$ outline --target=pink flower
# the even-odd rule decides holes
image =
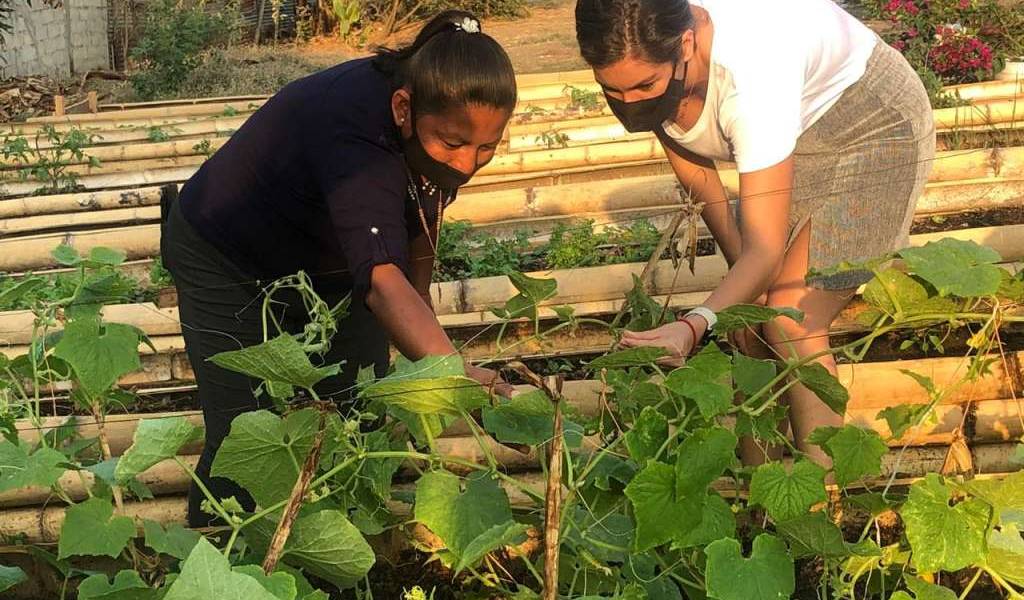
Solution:
[[[961,10],[965,10],[969,8],[970,6],[970,0],[959,0],[958,4],[958,8]]]

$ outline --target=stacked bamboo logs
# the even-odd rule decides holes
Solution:
[[[134,268],[143,269],[159,250],[159,185],[184,182],[205,158],[197,147],[209,140],[207,151],[216,150],[266,98],[246,97],[130,106],[109,106],[94,115],[43,118],[5,128],[12,133],[36,135],[45,124],[64,130],[80,126],[102,136],[86,153],[101,159],[101,169],[77,164],[86,192],[32,197],[33,183],[8,182],[5,192],[14,198],[0,200],[0,272],[55,268],[49,253],[60,242],[84,251],[100,245],[124,249]],[[500,155],[477,177],[446,216],[500,233],[523,227],[546,232],[555,224],[584,217],[609,224],[638,216],[654,217],[678,210],[681,196],[657,143],[649,136],[629,136],[603,111],[571,107],[568,85],[584,93],[596,91],[589,71],[521,78],[520,109]],[[988,375],[943,399],[934,419],[903,436],[886,459],[886,475],[916,477],[940,469],[954,431],[967,423],[975,468],[980,472],[1011,471],[1012,441],[1024,434],[1024,422],[1016,402],[1023,376],[1018,352],[997,359]],[[1024,147],[945,152],[939,156],[916,214],[923,216],[1020,206],[1024,185]],[[875,418],[880,409],[897,404],[927,402],[927,394],[898,370],[907,369],[932,377],[939,386],[957,379],[965,367],[961,358],[841,365],[840,378],[852,394],[846,421],[888,433],[885,423]],[[106,319],[135,325],[150,335],[156,351],[141,347],[143,369],[124,378],[121,384],[142,390],[189,389],[195,378],[186,359],[176,309],[139,304],[106,306]],[[559,292],[539,312],[543,320],[555,318],[552,305],[571,304],[579,317],[615,314],[643,265],[627,264],[533,274],[557,279]],[[476,333],[498,320],[489,311],[515,293],[506,277],[435,284],[431,293],[441,322],[458,339],[460,330]],[[937,128],[963,131],[1008,128],[1024,116],[1013,100],[1023,92],[1015,82],[991,82],[949,90],[974,105],[935,111]],[[0,493],[0,535],[24,535],[29,542],[54,541],[63,518],[62,506],[38,507],[51,500],[48,490],[32,489]],[[656,264],[649,292],[676,308],[700,303],[725,272],[725,260],[716,255],[697,258],[695,275],[667,260]],[[183,493],[189,482],[177,465],[166,461],[139,476],[159,498],[125,506],[127,514],[166,522],[184,520]],[[994,247],[1009,264],[1024,260],[1024,225],[1009,225],[913,236],[915,245],[944,237],[969,239]],[[508,356],[544,356],[603,351],[612,341],[604,331],[584,330],[554,337],[548,345],[522,344]],[[0,344],[8,357],[24,353],[31,338],[34,317],[28,312],[0,314]],[[108,418],[107,429],[115,456],[127,449],[138,420],[169,415],[121,415]],[[599,383],[568,382],[567,399],[587,414],[599,411]],[[445,453],[481,461],[475,440],[457,428],[438,440]],[[502,465],[528,474],[539,467],[537,452],[523,454],[490,442]],[[492,335],[464,348],[470,358],[489,359],[499,350]],[[63,480],[72,499],[84,497],[90,474],[68,473]],[[737,174],[723,164],[722,178],[731,196],[736,197]],[[543,148],[546,133],[568,134],[564,147]],[[18,434],[30,441],[39,437],[37,426],[21,421]],[[184,462],[193,465],[201,446],[195,443],[182,451]],[[855,329],[851,313],[837,320],[835,332]],[[168,139],[153,142],[149,128],[159,127]],[[83,436],[95,435],[94,425],[78,425]],[[508,340],[529,338],[513,326]],[[55,417],[38,424],[45,430],[61,422]],[[199,424],[202,416],[191,410],[181,414]],[[0,170],[23,166],[8,159]]]

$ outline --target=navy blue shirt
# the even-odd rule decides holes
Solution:
[[[306,270],[324,291],[353,290],[357,296],[368,291],[370,273],[375,265],[393,263],[408,274],[409,240],[422,234],[422,225],[413,202],[407,198],[408,176],[389,102],[394,89],[389,77],[376,69],[369,58],[350,61],[291,82],[260,107],[184,185],[179,198],[182,214],[201,236],[254,278],[271,279]],[[432,231],[437,216],[426,199],[424,209]]]

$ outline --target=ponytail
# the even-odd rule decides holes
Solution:
[[[397,49],[377,48],[374,60],[375,67],[391,77],[396,87],[407,87],[411,94],[413,109],[416,114],[437,114],[449,107],[477,104],[513,111],[517,96],[515,76],[510,59],[501,46],[492,38],[479,30],[479,22],[469,11],[449,10],[438,14],[420,30],[412,44]]]

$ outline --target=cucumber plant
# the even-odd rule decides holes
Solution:
[[[888,446],[934,417],[935,408],[957,388],[984,375],[999,344],[999,328],[1024,321],[1017,305],[1024,299],[1024,280],[1001,267],[999,254],[971,243],[947,239],[864,263],[836,267],[871,271],[858,320],[866,332],[828,351],[857,362],[879,338],[922,327],[971,330],[962,379],[940,386],[926,377],[910,373],[926,390],[929,402],[881,410],[889,435],[852,425],[816,430],[809,438],[834,460],[830,468],[819,466],[778,433],[781,392],[800,381],[837,413],[845,415],[848,392],[816,359],[755,359],[729,347],[730,332],[803,317],[799,311],[744,304],[721,311],[714,337],[680,368],[665,367],[661,350],[647,348],[607,353],[586,366],[603,391],[599,404],[587,410],[566,402],[558,382],[532,377],[537,389],[503,399],[467,377],[459,356],[430,356],[417,361],[398,360],[383,379],[361,372],[354,391],[361,401],[357,411],[342,415],[318,400],[315,385],[338,370],[315,359],[329,344],[343,308],[322,304],[301,274],[268,289],[267,308],[277,288],[288,287],[303,296],[313,325],[298,334],[282,331],[266,311],[264,343],[213,357],[218,364],[260,379],[260,390],[278,402],[278,409],[237,416],[213,463],[213,475],[231,479],[250,492],[257,506],[247,512],[233,499],[208,496],[205,506],[227,524],[219,537],[145,522],[145,540],[133,540],[134,525],[111,504],[109,489],[130,489],[136,476],[199,434],[183,418],[143,420],[124,456],[92,465],[96,483],[85,501],[69,497],[56,562],[101,554],[118,559],[124,568],[113,577],[68,570],[83,598],[107,598],[116,591],[142,598],[323,598],[336,587],[368,590],[375,558],[369,540],[416,525],[433,534],[422,548],[451,573],[453,585],[468,597],[652,598],[740,600],[789,597],[911,599],[969,597],[981,582],[1015,598],[1024,587],[1023,474],[980,480],[932,473],[903,490],[879,480]],[[65,469],[90,468],[53,444],[33,446],[10,434],[0,446],[0,491],[31,485],[54,486]],[[507,321],[527,321],[538,338],[579,324],[569,310],[550,328],[536,316],[558,293],[555,281],[512,275],[518,294],[494,312]],[[54,373],[74,379],[83,399],[107,396],[121,368],[98,375],[78,353],[66,349],[51,354],[67,363]],[[735,459],[739,437],[788,446],[792,459],[745,468]],[[500,448],[525,452],[547,471],[548,485],[504,468],[497,456]],[[637,289],[629,296],[632,318],[656,324],[672,316]],[[477,446],[472,461],[440,441],[456,428]],[[879,523],[896,515],[904,526],[902,537],[882,536]],[[834,519],[839,510],[865,515],[856,527],[840,527]],[[16,584],[25,574],[11,567],[0,570],[0,587]],[[85,270],[106,256],[66,258]],[[95,324],[98,314],[84,309],[69,318]],[[888,263],[899,257],[904,271]]]

